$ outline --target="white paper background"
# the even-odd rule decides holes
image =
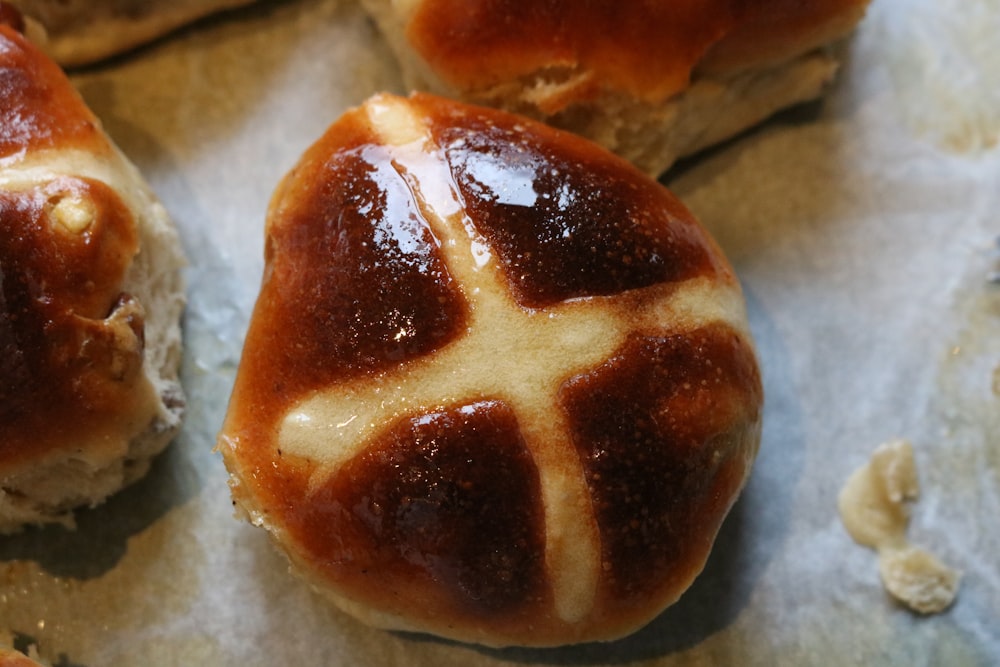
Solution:
[[[705,572],[678,604],[636,635],[620,642],[545,650],[493,650],[369,629],[335,611],[294,578],[263,532],[233,519],[222,461],[213,451],[261,272],[263,218],[271,190],[304,150],[343,110],[379,90],[399,90],[398,75],[385,47],[359,10],[349,0],[296,0],[265,5],[206,22],[115,62],[72,77],[112,136],[146,174],[180,227],[191,264],[184,379],[190,396],[186,428],[146,479],[95,510],[80,512],[75,533],[52,527],[0,539],[0,625],[39,642],[43,654],[62,666],[147,665],[814,665],[1000,665],[1000,397],[991,385],[1000,363],[1000,286],[987,281],[1000,267],[1000,153],[995,146],[1000,128],[1000,7],[996,0],[877,0],[847,52],[842,75],[826,100],[786,114],[668,174],[664,179],[715,234],[742,277],[764,369],[767,403],[763,446],[750,483],[724,527]],[[835,513],[840,485],[879,442],[897,435],[914,441],[923,490],[910,530],[911,538],[965,573],[958,602],[943,616],[918,618],[892,602],[880,588],[874,553],[851,542]]]

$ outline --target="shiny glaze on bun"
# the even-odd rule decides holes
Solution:
[[[680,596],[701,569],[719,526],[745,481],[759,444],[762,390],[738,281],[715,243],[675,197],[631,166],[587,141],[516,116],[419,94],[409,98],[377,96],[338,120],[285,178],[273,198],[266,227],[266,268],[219,446],[230,471],[234,498],[254,523],[267,527],[303,575],[350,613],[379,626],[428,632],[487,645],[552,645],[619,637],[642,626]]]

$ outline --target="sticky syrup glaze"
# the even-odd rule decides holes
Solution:
[[[242,376],[268,379],[238,388],[252,406],[245,423],[258,421],[261,415],[275,419],[306,393],[333,383],[363,377],[432,352],[462,333],[467,315],[465,302],[441,258],[437,242],[404,179],[395,171],[388,151],[375,140],[363,114],[356,111],[347,114],[314,145],[276,193],[265,236],[265,274],[245,345]]]
[[[464,89],[481,89],[546,70],[590,71],[594,79],[609,88],[623,89],[637,95],[662,98],[686,87],[692,67],[710,45],[722,37],[734,20],[729,4],[702,0],[630,3],[605,0],[582,2],[575,0],[547,0],[529,3],[516,0],[422,0],[407,26],[407,37],[416,50],[445,80]]]
[[[229,441],[237,444],[243,479],[253,480],[256,503],[275,515],[329,578],[337,579],[354,577],[358,568],[342,567],[345,557],[359,546],[351,538],[334,535],[324,528],[330,519],[322,508],[313,509],[315,492],[310,481],[317,464],[284,454],[277,446],[279,425],[289,408],[313,391],[379,374],[444,346],[465,331],[467,304],[443,262],[438,245],[408,185],[395,169],[388,148],[380,144],[362,110],[346,112],[311,148],[275,192],[265,232],[265,273],[247,336],[224,432]]]
[[[470,225],[485,239],[516,304],[532,318],[536,309],[594,297],[628,297],[649,287],[706,278],[730,291],[736,279],[712,241],[674,198],[619,159],[576,138],[507,114],[418,95],[407,100],[427,127],[433,158],[446,160],[451,183],[469,219],[431,222],[419,196],[424,184],[410,182],[362,108],[345,114],[306,154],[274,194],[266,235],[264,277],[220,444],[240,481],[233,491],[258,518],[284,536],[291,557],[351,598],[392,613],[480,620],[515,637],[533,611],[550,610],[553,593],[544,570],[545,532],[539,472],[511,405],[491,396],[462,397],[420,412],[402,412],[368,430],[358,452],[332,466],[279,448],[281,422],[305,398],[376,385],[391,401],[395,375],[464,337],[472,321],[468,296],[452,277],[434,232],[435,224]],[[614,522],[633,510],[615,503],[620,486],[612,479],[600,484],[600,467],[610,455],[628,462],[605,471],[637,482],[639,457],[662,456],[652,468],[678,483],[666,490],[644,480],[640,502],[654,512],[649,535],[666,540],[645,556],[610,533],[602,556],[614,562],[602,576],[600,595],[636,595],[640,569],[646,564],[667,581],[671,564],[687,567],[704,551],[740,485],[756,444],[737,442],[740,429],[753,431],[759,417],[759,380],[749,344],[728,325],[718,325],[685,342],[684,335],[634,339],[608,363],[569,382],[552,408],[565,410],[574,443],[530,443],[530,447],[562,447],[574,470],[579,455],[600,511],[599,527],[615,533]],[[692,552],[676,541],[697,532],[693,520],[672,533],[669,503],[688,500],[708,518]],[[658,430],[646,423],[665,405],[674,421]],[[686,392],[685,384],[709,383],[714,393]],[[596,316],[625,316],[595,305]]]
[[[849,29],[867,2],[856,0],[768,0],[760,3],[743,0],[659,0],[635,2],[612,0],[545,0],[527,3],[520,0],[421,0],[406,27],[408,41],[436,73],[462,90],[482,90],[537,75],[560,82],[560,70],[571,75],[585,72],[589,79],[574,95],[583,100],[603,90],[620,90],[650,102],[658,102],[684,89],[700,60],[717,44],[721,53],[716,64],[742,68],[778,58],[787,58],[820,45],[839,33],[826,27],[835,23],[840,33]],[[846,6],[851,13],[851,22],[839,19]]]
[[[726,325],[712,325],[693,332],[663,337],[633,336],[615,356],[594,371],[572,379],[561,389],[560,400],[571,419],[574,443],[584,465],[602,535],[603,593],[609,613],[625,612],[641,598],[655,597],[658,590],[691,578],[702,566],[716,531],[738,493],[756,451],[763,392],[754,354],[747,341]]]
[[[487,238],[503,266],[513,294],[522,306],[538,308],[579,297],[610,295],[659,283],[674,283],[701,276],[725,273],[716,249],[691,214],[670,192],[616,157],[583,140],[536,123],[513,123],[491,110],[443,102],[440,98],[417,94],[411,99],[427,120],[436,142],[443,148],[467,211],[480,234]]]
[[[142,370],[142,310],[121,288],[125,273],[139,246],[134,220],[116,193],[103,183],[63,176],[33,189],[14,191],[0,190],[0,464],[11,464],[38,455],[66,440],[81,442],[94,431],[115,421],[113,417],[138,398],[133,390]],[[75,233],[54,220],[51,212],[59,201],[67,198],[88,202],[94,217],[86,229]]]
[[[50,148],[69,149],[76,148],[101,153],[110,150],[99,129],[99,124],[59,67],[19,33],[8,25],[0,24],[0,159],[21,153]]]
[[[354,587],[370,595],[371,577],[378,577],[382,601],[389,609],[428,606],[484,618],[528,613],[547,599],[548,589],[543,570],[544,537],[538,473],[521,437],[515,415],[499,401],[484,401],[403,419],[379,435],[362,454],[345,464],[318,489],[313,490],[290,526],[314,553],[328,554],[334,575],[348,592]]]

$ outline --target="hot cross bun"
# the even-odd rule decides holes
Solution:
[[[839,62],[828,46],[850,33],[863,16],[869,0],[646,0],[638,3],[615,0],[362,0],[398,57],[406,87],[526,114],[588,137],[627,158],[651,174],[659,174],[679,158],[733,136],[786,107],[818,97],[833,78]]]
[[[180,318],[184,303],[183,256],[174,224],[133,165],[115,147],[59,67],[15,30],[17,14],[0,2],[0,533],[17,530],[26,524],[71,520],[72,508],[96,504],[146,472],[154,455],[163,449],[179,429],[185,400],[177,377],[181,353]]]
[[[486,645],[552,645],[620,637],[642,626],[679,597],[701,570],[721,522],[745,483],[759,445],[763,392],[738,280],[715,242],[674,196],[626,162],[583,139],[514,115],[419,94],[409,98],[380,95],[344,115],[306,153],[277,189],[267,216],[264,275],[219,445],[229,471],[234,499],[253,523],[267,528],[301,574],[349,613],[381,627],[422,631]]]

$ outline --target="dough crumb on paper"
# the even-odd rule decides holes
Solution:
[[[954,601],[960,583],[960,573],[944,564],[929,552],[912,546],[905,537],[910,515],[910,505],[919,495],[919,484],[911,443],[901,438],[880,445],[873,453],[871,459],[848,478],[838,498],[838,507],[844,526],[855,541],[878,551],[879,572],[884,586],[891,595],[914,611],[924,614],[938,613],[948,608]]]
[[[890,549],[879,552],[879,571],[884,585],[889,592],[916,612],[927,614],[940,612],[952,604],[957,591],[960,575],[927,551],[912,546],[900,549]]]

